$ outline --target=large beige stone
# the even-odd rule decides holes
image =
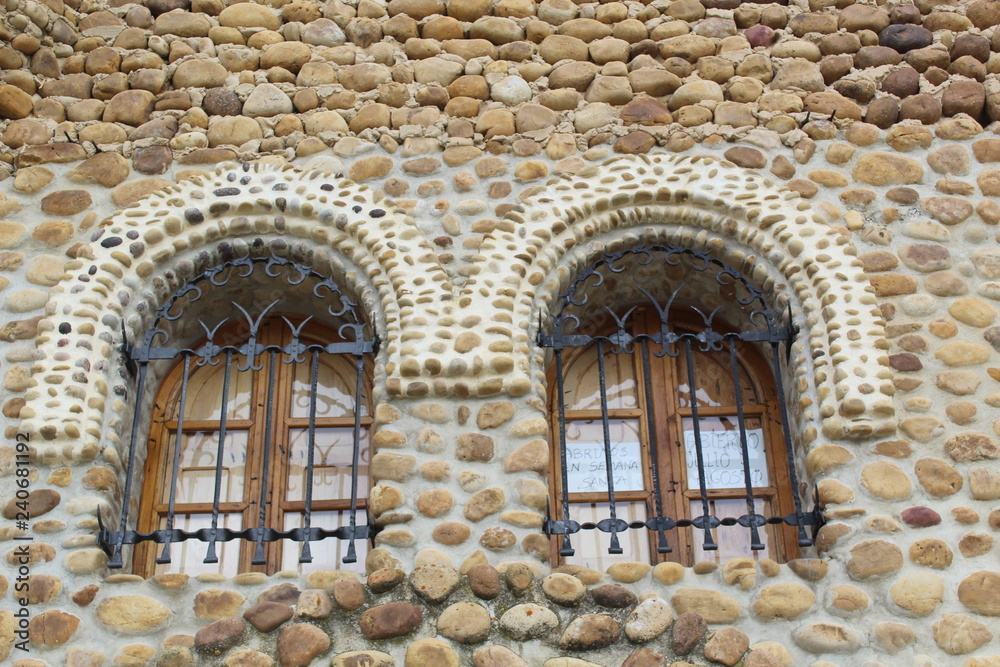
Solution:
[[[120,595],[110,597],[101,602],[97,609],[97,618],[102,624],[115,631],[124,634],[144,634],[161,628],[169,619],[172,612],[160,602],[151,598],[140,595]]]
[[[714,624],[729,624],[735,622],[741,612],[741,605],[737,600],[727,595],[709,589],[689,587],[681,587],[676,590],[671,598],[671,603],[675,611],[679,614],[694,612],[702,616],[707,623]]]
[[[983,570],[975,573],[965,578],[958,587],[958,598],[961,603],[970,609],[985,616],[1000,616],[1000,573]]]
[[[968,617],[956,614],[944,614],[941,620],[932,625],[934,641],[943,651],[951,655],[963,655],[977,650],[992,640],[995,635],[983,624]]]
[[[902,551],[898,546],[884,540],[868,540],[857,544],[850,550],[850,557],[847,563],[847,570],[853,578],[860,580],[891,573],[899,570],[903,563]]]
[[[895,605],[909,615],[920,617],[927,616],[933,612],[941,605],[944,595],[944,583],[940,576],[924,572],[901,577],[890,587],[890,597]]]
[[[921,183],[923,176],[923,167],[917,160],[897,154],[880,151],[872,151],[864,154],[860,157],[854,169],[853,174],[854,179],[866,184],[880,186],[900,184],[908,184]]]
[[[815,595],[806,587],[796,583],[782,583],[768,586],[761,590],[753,605],[753,610],[755,614],[767,619],[781,618],[786,619],[792,619],[808,611],[816,601]]]

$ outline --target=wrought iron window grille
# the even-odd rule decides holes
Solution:
[[[108,567],[123,567],[123,546],[149,542],[163,545],[154,562],[162,565],[171,563],[171,546],[191,539],[208,544],[203,563],[218,563],[217,543],[242,539],[255,544],[252,565],[265,565],[264,544],[285,540],[302,543],[298,563],[312,562],[311,543],[331,538],[349,542],[343,563],[357,562],[355,540],[373,538],[377,528],[368,522],[358,525],[358,471],[361,448],[363,381],[367,356],[377,354],[379,343],[377,335],[366,335],[367,326],[359,318],[355,305],[332,279],[304,265],[278,257],[244,257],[219,264],[186,281],[156,312],[153,322],[138,347],[129,342],[123,324],[121,351],[128,374],[134,383],[135,403],[131,427],[121,514],[117,529],[111,528],[99,511],[99,544],[109,557]],[[308,364],[310,381],[308,414],[306,478],[302,527],[283,530],[266,525],[269,485],[261,484],[256,526],[236,530],[219,525],[221,497],[223,450],[226,439],[229,388],[232,372],[262,371],[265,357],[269,359],[264,418],[266,422],[261,478],[267,480],[278,450],[271,441],[271,425],[275,410],[275,369],[278,364]],[[290,288],[310,280],[318,311],[324,310],[329,317],[342,322],[337,331],[343,340],[326,344],[309,343],[302,339],[303,329],[312,316],[296,324],[284,317],[292,338],[283,346],[261,344],[258,338],[264,318],[279,305],[281,298],[271,302],[255,318],[242,306],[234,302],[248,333],[241,343],[232,343],[217,339],[226,319],[212,327],[198,320],[205,333],[205,342],[195,348],[170,346],[169,324],[184,318],[187,307],[203,298],[207,287],[223,287],[232,280],[249,278],[258,269],[269,279],[284,280]],[[350,356],[354,365],[354,417],[350,501],[347,524],[331,530],[312,525],[315,433],[319,363],[324,354]],[[165,528],[144,533],[130,527],[129,505],[136,479],[137,453],[142,424],[143,402],[150,362],[178,360],[183,366],[176,433],[172,447],[168,509]],[[210,527],[188,531],[174,526],[185,405],[191,372],[198,367],[224,365]]]
[[[553,351],[557,392],[561,519],[548,516],[543,527],[547,535],[562,535],[561,556],[573,556],[572,536],[582,531],[597,530],[610,535],[609,555],[623,554],[619,534],[643,528],[656,533],[657,553],[672,553],[665,531],[691,526],[703,534],[702,548],[708,552],[719,548],[711,531],[719,527],[740,525],[750,531],[750,549],[757,552],[766,548],[759,530],[769,524],[786,524],[796,528],[798,546],[811,547],[825,519],[816,501],[812,510],[803,509],[782,379],[781,359],[789,360],[792,342],[800,329],[794,324],[790,305],[784,327],[766,301],[763,293],[741,273],[705,252],[666,243],[634,247],[606,254],[581,272],[555,301],[555,314],[548,334],[540,314],[536,344]],[[645,395],[651,396],[650,357],[683,357],[687,370],[687,391],[694,436],[701,515],[690,518],[665,517],[653,412],[645,410],[654,517],[630,523],[618,517],[613,469],[605,354],[609,351],[614,354],[639,354]],[[594,335],[577,332],[582,323],[578,312],[590,306],[588,290],[602,286],[608,274],[621,274],[627,270],[626,259],[640,266],[651,265],[659,255],[666,266],[677,267],[684,261],[688,269],[712,277],[721,286],[735,287],[732,298],[754,327],[736,333],[720,328],[716,319],[721,306],[707,313],[687,303],[686,309],[696,314],[701,330],[676,332],[671,309],[685,285],[677,287],[663,305],[650,291],[637,284],[633,287],[647,299],[659,318],[657,332],[634,334],[627,330],[636,305],[619,314],[605,306],[616,327],[612,334]],[[600,406],[607,491],[608,517],[595,523],[571,520],[567,456],[567,408],[563,351],[595,346],[600,386]],[[744,516],[719,518],[710,511],[698,407],[694,351],[728,353],[735,394],[746,508]],[[755,510],[754,486],[751,479],[746,425],[737,356],[737,343],[750,343],[769,347],[794,510],[788,515],[764,516]],[[674,487],[680,483],[672,479],[666,482]]]

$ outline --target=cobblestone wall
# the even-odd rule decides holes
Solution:
[[[17,665],[264,665],[548,667],[923,665],[1000,666],[1000,551],[1000,445],[1000,233],[1000,2],[954,0],[737,2],[729,0],[576,3],[569,0],[354,0],[230,3],[219,0],[6,0],[0,22],[0,334],[4,444],[0,446],[0,548],[10,568],[0,575],[0,660]],[[564,286],[602,251],[653,240],[707,250],[746,273],[780,311],[790,306],[806,327],[791,355],[787,380],[799,466],[828,517],[815,549],[788,563],[738,558],[718,565],[619,564],[604,572],[551,564],[541,525],[550,495],[545,359],[534,343],[535,326]],[[357,297],[384,342],[375,369],[371,512],[383,529],[357,571],[263,574],[140,577],[109,570],[96,541],[97,513],[111,517],[137,498],[121,497],[129,389],[117,372],[120,330],[141,336],[150,310],[194,267],[248,252],[299,258],[331,274]],[[17,507],[20,480],[31,494]]]

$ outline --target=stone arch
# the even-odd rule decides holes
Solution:
[[[21,413],[21,431],[30,434],[39,459],[49,462],[94,459],[100,452],[103,427],[122,413],[123,403],[113,392],[116,347],[121,344],[123,323],[126,335],[135,342],[150,313],[173,291],[170,282],[186,279],[197,263],[208,264],[228,254],[244,252],[268,238],[313,248],[347,288],[364,297],[364,308],[373,318],[382,340],[388,376],[398,369],[402,331],[428,335],[435,322],[422,317],[416,303],[433,301],[444,314],[451,311],[452,288],[433,251],[412,220],[370,188],[325,172],[259,164],[225,165],[207,178],[199,177],[165,188],[123,209],[97,229],[58,285],[52,288],[36,342],[40,355],[31,370],[33,383]]]
[[[872,289],[848,237],[795,192],[777,186],[762,176],[714,158],[667,155],[622,156],[577,175],[549,181],[526,199],[523,211],[507,214],[512,230],[487,237],[479,249],[485,269],[465,285],[459,302],[478,292],[489,290],[493,299],[509,304],[510,318],[523,326],[518,339],[529,347],[540,314],[548,311],[548,301],[575,276],[574,267],[602,250],[602,243],[637,243],[667,239],[687,247],[712,249],[746,272],[766,292],[781,293],[802,311],[808,342],[798,362],[812,365],[811,377],[818,399],[818,414],[812,416],[828,438],[865,438],[895,431],[891,373],[885,353],[884,324]],[[544,393],[543,379],[524,368],[537,392]]]

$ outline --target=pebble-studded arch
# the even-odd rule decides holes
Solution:
[[[579,175],[551,180],[525,201],[523,211],[507,214],[515,229],[487,237],[479,249],[484,271],[464,286],[459,303],[486,287],[494,299],[509,302],[511,320],[522,325],[521,344],[532,345],[529,335],[554,294],[559,294],[574,275],[562,265],[567,253],[600,237],[636,234],[636,243],[663,239],[664,231],[639,231],[661,225],[671,226],[674,242],[690,247],[710,247],[711,237],[738,245],[751,261],[742,268],[760,285],[769,265],[789,287],[808,322],[808,342],[823,434],[829,438],[864,438],[891,433],[895,428],[891,369],[887,365],[884,325],[873,291],[849,240],[796,193],[776,186],[759,175],[711,157],[666,155],[623,156]],[[543,387],[536,377],[530,377],[536,392]],[[760,263],[761,275],[753,264]]]
[[[225,165],[208,177],[196,177],[152,194],[120,211],[94,233],[90,243],[66,268],[67,274],[51,291],[36,342],[40,356],[31,369],[34,386],[27,393],[20,431],[30,434],[39,459],[50,462],[93,459],[99,454],[106,420],[115,418],[124,406],[114,392],[112,376],[124,318],[129,339],[141,341],[143,318],[135,316],[139,303],[147,314],[172,290],[152,288],[154,279],[169,274],[184,275],[178,264],[201,250],[217,255],[221,246],[270,237],[311,245],[343,258],[341,269],[355,293],[373,292],[379,304],[364,304],[369,312],[377,309],[387,369],[399,368],[401,332],[429,335],[435,322],[423,318],[417,304],[429,301],[445,312],[451,309],[452,288],[431,247],[413,222],[371,189],[328,173],[259,164]]]

